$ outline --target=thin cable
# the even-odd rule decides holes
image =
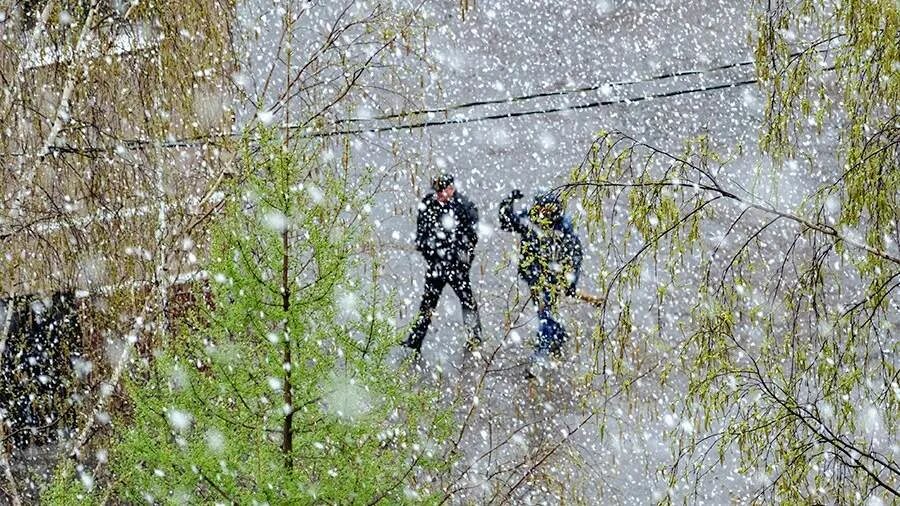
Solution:
[[[470,118],[463,118],[443,120],[426,121],[404,125],[387,126],[365,129],[341,130],[300,135],[304,138],[312,138],[329,137],[339,135],[352,135],[423,128],[435,126],[462,124],[535,115],[548,114],[607,106],[619,104],[629,104],[656,99],[703,92],[707,92],[744,86],[757,83],[757,79],[746,80],[699,88],[638,96],[613,100],[597,101],[574,105],[497,114]],[[292,126],[288,129],[299,127]]]
[[[725,64],[700,70],[676,71],[640,79],[625,81],[617,81],[570,89],[542,92],[499,99],[475,101],[446,107],[416,110],[375,116],[368,118],[349,118],[335,120],[335,124],[354,122],[384,120],[401,118],[414,115],[444,113],[478,106],[504,104],[541,98],[596,91],[600,90],[607,86],[622,86],[646,83],[680,77],[698,75],[754,65],[754,59],[740,62]],[[789,59],[805,54],[804,51],[788,54]],[[826,52],[832,48],[823,48],[811,52],[814,54]]]
[[[324,138],[337,136],[399,131],[447,125],[474,123],[486,121],[556,113],[594,108],[622,104],[627,104],[696,93],[700,93],[739,87],[757,83],[757,78],[709,86],[609,100],[597,101],[574,105],[495,114],[468,118],[459,118],[443,120],[433,120],[407,124],[312,133],[300,134],[300,138]],[[159,143],[159,147],[170,148],[190,147],[206,144],[211,140],[237,137],[237,133],[226,133]],[[53,150],[63,153],[109,152],[116,148],[102,148],[78,149],[59,145]],[[126,147],[134,148],[150,145],[152,141],[142,140],[130,140],[123,143]],[[296,125],[290,125],[282,128],[286,130],[297,130],[303,127]]]
[[[349,118],[336,120],[335,124],[354,122],[384,120],[401,118],[414,115],[444,113],[473,107],[511,103],[533,99],[596,91],[609,87],[647,83],[655,81],[687,76],[698,75],[751,65],[755,63],[754,61],[744,61],[701,70],[679,71],[653,76],[647,78],[628,81],[620,81],[608,82],[601,84],[569,89],[543,92],[498,99],[475,101],[446,107],[416,110],[375,116],[368,118]]]
[[[602,89],[606,86],[619,86],[657,81],[686,76],[699,75],[752,65],[753,61],[743,61],[700,70],[677,71],[630,81],[618,81],[565,90],[556,90],[500,99],[481,100],[437,108],[424,109],[377,116],[370,118],[354,118],[338,119],[334,121],[335,125],[368,121],[380,121],[402,118],[417,115],[443,113],[481,106],[519,102],[542,98],[594,91]],[[228,133],[210,134],[159,143],[160,148],[182,148],[205,144],[213,140],[237,137],[239,133],[229,132]],[[306,138],[313,137],[331,137],[345,132],[349,134],[356,133],[386,131],[397,129],[422,128],[431,126],[454,123],[455,122],[427,121],[411,125],[405,125],[390,127],[380,127],[372,129],[358,129],[342,131],[324,132],[302,136]],[[153,144],[153,142],[145,139],[131,139],[120,143],[127,148],[137,148]],[[88,150],[57,146],[52,149],[60,153],[79,153],[110,150],[99,148]],[[487,119],[497,119],[508,116],[504,114],[487,117]],[[289,130],[299,129],[295,124],[283,128]],[[509,117],[534,114],[529,112],[524,114],[516,113]],[[483,121],[477,118],[469,121]],[[548,110],[548,113],[558,111]],[[632,101],[641,101],[636,98]]]
[[[626,103],[640,102],[647,100],[742,86],[759,82],[755,79],[751,79],[712,86],[612,100],[591,102],[572,106],[540,109],[510,113],[499,113],[482,117],[424,121],[410,124],[302,134],[300,138],[317,138],[414,129],[435,126],[471,123],[491,120],[570,111]],[[599,90],[607,86],[618,86],[664,80],[686,76],[697,75],[753,65],[754,61],[742,61],[699,70],[677,71],[637,80],[612,82],[572,89],[543,92],[502,99],[482,100],[444,107],[409,111],[366,118],[335,119],[334,124],[397,119],[416,115],[442,113],[487,105],[497,105]],[[210,134],[164,142],[157,144],[164,148],[183,148],[206,144],[211,141],[237,137],[240,133],[230,133]],[[56,152],[65,153],[108,152],[113,148],[76,149],[64,146],[53,147]],[[131,139],[120,143],[127,148],[137,148],[154,144],[153,140]],[[281,128],[288,130],[300,129],[299,125],[289,125]],[[821,53],[829,51],[834,48],[823,48],[812,52]],[[806,53],[805,52],[796,52],[788,56],[792,58]],[[823,69],[825,71],[833,70],[834,66]]]

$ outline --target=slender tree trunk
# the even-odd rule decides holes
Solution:
[[[282,308],[284,312],[283,361],[283,399],[285,414],[282,431],[283,435],[282,448],[285,468],[289,470],[293,468],[293,437],[292,422],[293,416],[291,379],[292,375],[291,352],[291,338],[288,334],[286,325],[290,308],[289,265],[289,249],[288,232],[286,228],[282,233],[283,250],[282,275]]]
[[[23,77],[26,71],[27,58],[35,54],[36,43],[44,30],[51,13],[53,11],[55,0],[49,0],[41,11],[30,34],[27,38],[25,48],[21,55],[14,75],[11,80],[12,85],[6,86],[4,90],[4,94],[3,103],[0,109],[0,114],[6,115],[10,114],[14,95],[24,93],[23,87],[24,83]]]
[[[18,188],[11,202],[12,207],[10,214],[17,218],[21,218],[24,201],[32,190],[32,182],[37,172],[39,165],[48,154],[63,126],[64,118],[68,117],[69,109],[69,101],[77,81],[77,73],[81,68],[77,62],[85,48],[87,36],[90,32],[94,17],[99,1],[95,1],[91,4],[85,21],[80,32],[72,54],[72,64],[62,91],[60,100],[53,114],[54,120],[48,135],[43,141],[37,153],[37,160],[30,160],[26,165],[24,156],[17,159],[16,174],[19,179],[17,184]],[[38,28],[44,26],[55,2],[50,1],[45,7],[34,30],[34,35],[38,35]],[[21,58],[15,79],[21,79],[20,69],[24,73],[24,60],[30,55],[26,53]],[[26,44],[26,50],[30,45],[33,51],[36,38],[32,37]],[[21,94],[23,90],[12,90]],[[21,147],[25,152],[25,142]],[[13,97],[8,94],[4,97]]]
[[[166,246],[168,235],[167,204],[167,198],[165,186],[165,173],[158,146],[153,151],[155,157],[156,189],[159,201],[157,216],[157,228],[155,236],[157,250],[155,272],[159,310],[159,316],[157,332],[157,344],[163,344],[169,330],[169,321],[168,317],[169,305],[169,276],[167,270],[167,256]]]
[[[289,471],[293,469],[293,434],[292,423],[293,417],[292,386],[291,382],[292,372],[291,340],[293,336],[288,335],[288,322],[290,306],[289,263],[289,230],[287,226],[282,232],[283,257],[282,266],[282,305],[284,322],[283,361],[283,400],[285,412],[282,447],[285,468]],[[286,76],[287,89],[286,96],[290,98],[290,75],[292,51],[288,49],[286,57]],[[283,19],[290,44],[292,40],[293,28],[290,22],[290,2],[288,2],[288,11]],[[290,116],[290,102],[288,98],[285,115],[285,124],[287,127]],[[290,130],[288,130],[285,142],[288,146],[290,142]],[[287,181],[284,181],[285,190],[288,186]]]
[[[13,506],[19,506],[22,504],[19,496],[16,482],[12,473],[11,460],[7,454],[5,441],[6,437],[6,421],[0,412],[0,466],[2,466],[4,475],[8,489],[7,493]],[[6,305],[6,315],[0,327],[0,371],[2,371],[2,360],[11,323],[16,307],[14,297],[8,297]]]
[[[0,466],[2,466],[5,480],[7,484],[7,488],[6,492],[10,499],[12,506],[21,506],[22,503],[19,495],[16,481],[12,473],[12,469],[11,462],[8,456],[5,443],[0,442]],[[6,439],[5,420],[0,415],[0,441]]]
[[[74,64],[76,58],[79,57],[84,49],[88,35],[91,31],[94,17],[99,2],[93,2],[89,10],[86,19],[83,25],[73,53],[73,65],[68,74],[59,103],[54,114],[54,120],[49,133],[38,153],[38,158],[43,158],[48,155],[58,136],[69,113],[70,99],[76,85],[80,81],[77,77],[78,70]]]

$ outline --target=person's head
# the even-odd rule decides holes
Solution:
[[[450,200],[453,196],[455,192],[454,184],[454,179],[452,175],[444,173],[432,179],[432,189],[434,190],[436,198],[439,202],[444,203]]]
[[[562,204],[557,195],[550,193],[544,193],[536,196],[533,204],[529,210],[529,218],[532,223],[544,228],[551,228],[563,214],[563,209]]]

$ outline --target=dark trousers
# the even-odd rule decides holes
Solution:
[[[554,315],[556,309],[555,302],[546,290],[539,290],[532,287],[532,295],[538,308],[538,316],[539,320],[538,337],[535,347],[535,351],[532,360],[539,360],[548,358],[550,356],[559,357],[562,346],[568,339],[567,331]]]
[[[467,344],[476,344],[481,341],[481,328],[477,305],[472,290],[469,273],[470,265],[459,263],[440,263],[428,264],[425,278],[424,293],[417,318],[414,324],[407,342],[409,346],[416,349],[420,348],[430,325],[433,313],[439,301],[441,293],[445,285],[449,284],[459,299],[462,307],[463,321],[468,333]]]

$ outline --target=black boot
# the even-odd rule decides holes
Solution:
[[[477,350],[481,345],[483,341],[481,334],[481,326],[479,314],[477,309],[466,309],[464,306],[463,311],[463,320],[466,331],[466,340],[465,345],[467,350],[471,352]]]
[[[405,340],[400,343],[402,347],[403,346],[409,348],[413,350],[417,353],[421,353],[421,348],[423,340],[422,338],[414,334],[410,334]]]

